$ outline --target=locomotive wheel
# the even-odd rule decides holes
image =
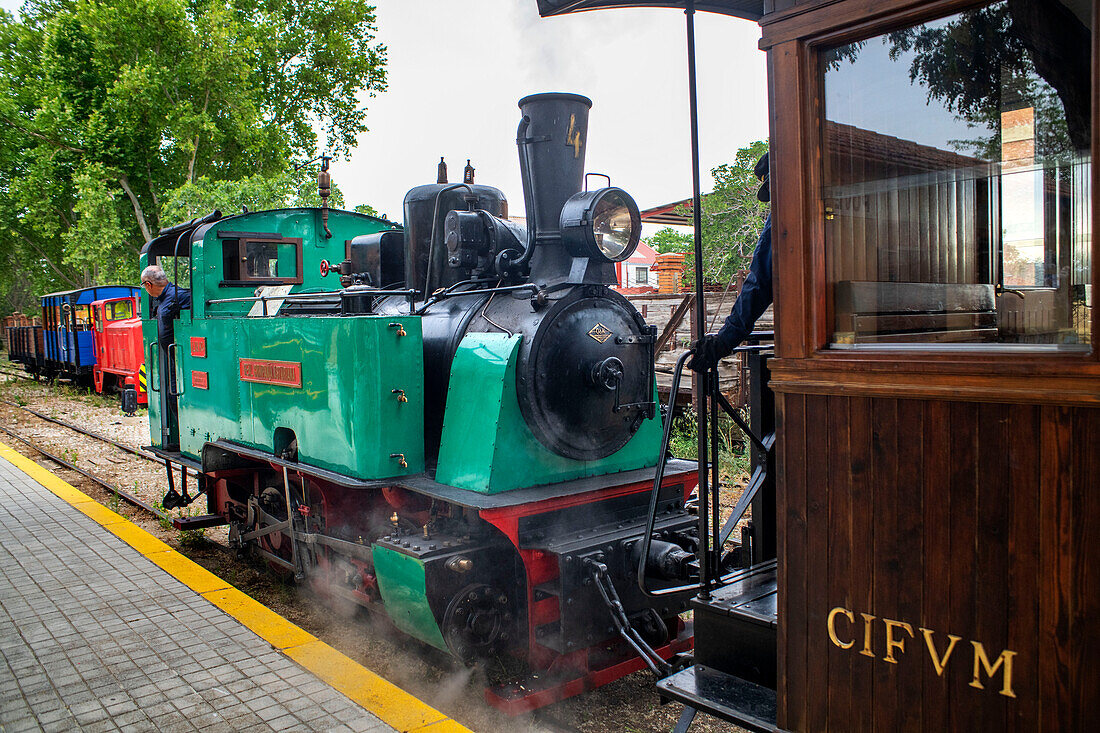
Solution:
[[[508,640],[512,617],[509,608],[509,599],[504,593],[485,584],[475,584],[466,587],[456,594],[449,604],[444,617],[443,630],[444,638],[453,654],[469,666],[478,660],[490,657]]]
[[[259,503],[264,512],[280,521],[287,521],[287,509],[284,495],[281,490],[273,487],[267,487],[261,492]],[[281,532],[276,532],[260,538],[261,545],[268,551],[281,556],[288,555],[288,551],[282,551],[284,543],[289,547],[289,539]],[[260,528],[258,523],[256,529]]]

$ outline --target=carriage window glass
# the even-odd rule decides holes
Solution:
[[[124,300],[113,303],[109,306],[110,310],[109,317],[112,321],[131,318],[134,315],[130,300]]]
[[[823,204],[827,272],[835,348],[924,344],[936,348],[1018,348],[1088,351],[1092,311],[1091,96],[1092,3],[1075,0],[1020,0],[997,3],[824,51]]]
[[[73,330],[89,330],[91,326],[90,323],[90,308],[86,305],[81,305],[73,307]]]
[[[103,324],[101,310],[97,308],[93,310],[94,326],[96,331],[102,332],[103,328]]]

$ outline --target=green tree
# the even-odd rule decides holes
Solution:
[[[275,188],[286,183],[289,160],[313,158],[321,129],[328,151],[346,155],[366,127],[363,101],[386,88],[385,47],[377,43],[374,8],[364,0],[138,0],[110,4],[91,0],[28,0],[19,19],[0,13],[0,261],[18,261],[20,271],[58,287],[134,279],[140,246],[175,215],[163,207],[177,189],[261,177],[273,177]]]
[[[769,213],[769,205],[758,200],[756,195],[760,184],[753,172],[756,162],[768,149],[767,141],[757,141],[738,150],[732,163],[720,165],[711,171],[714,182],[713,191],[701,197],[701,211],[704,282],[711,285],[724,286],[741,271],[748,269],[757,240]],[[659,252],[686,252],[684,282],[694,288],[694,244],[692,235],[679,233],[669,229],[662,229],[649,242]],[[678,213],[691,217],[691,206],[678,208]]]
[[[691,253],[693,249],[693,235],[666,226],[645,241],[659,254],[672,253]]]
[[[162,208],[164,222],[183,222],[219,210],[226,215],[238,213],[246,210],[255,211],[291,207],[321,205],[314,171],[308,167],[299,171],[289,170],[276,175],[256,175],[236,180],[215,180],[204,176],[169,193]],[[339,188],[334,183],[328,203],[331,208],[344,208],[344,198]]]

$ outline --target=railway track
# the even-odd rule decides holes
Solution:
[[[32,441],[5,426],[0,425],[0,431],[17,440],[53,462],[88,479],[132,505],[148,512],[161,519],[171,521],[171,517],[167,513],[144,501],[138,497],[96,476],[90,472],[48,451]]]
[[[28,381],[35,381],[32,376],[22,371],[12,370],[0,367],[0,376],[5,376]]]
[[[66,421],[47,415],[25,406],[6,400],[0,399],[0,403],[22,410],[43,420],[66,428],[86,436],[109,444],[123,451],[159,465],[163,465],[163,461],[148,453],[143,450],[136,449]]]
[[[168,513],[128,491],[113,484],[68,460],[53,453],[25,436],[18,433],[8,427],[0,425],[1,431],[54,463],[80,475],[116,496],[120,499],[163,520],[171,521],[172,517]],[[54,424],[91,439],[111,446],[125,453],[154,464],[163,465],[163,463],[153,455],[67,421],[48,415],[26,406],[1,398],[0,403],[22,411],[48,423]],[[0,368],[0,375],[19,377],[33,381],[28,375]]]

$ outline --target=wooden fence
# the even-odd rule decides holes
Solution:
[[[694,293],[678,294],[645,293],[626,295],[649,324],[657,326],[659,335],[656,352],[657,384],[662,400],[667,399],[676,362],[689,347],[694,338],[696,313]],[[719,364],[720,387],[735,406],[747,402],[741,358],[735,355],[724,359]],[[721,328],[736,299],[739,284],[734,282],[724,291],[706,293],[706,332],[714,332]],[[691,398],[692,381],[689,372],[684,371],[677,403],[686,404]],[[772,326],[772,312],[770,308],[755,325],[758,330],[769,330]]]

